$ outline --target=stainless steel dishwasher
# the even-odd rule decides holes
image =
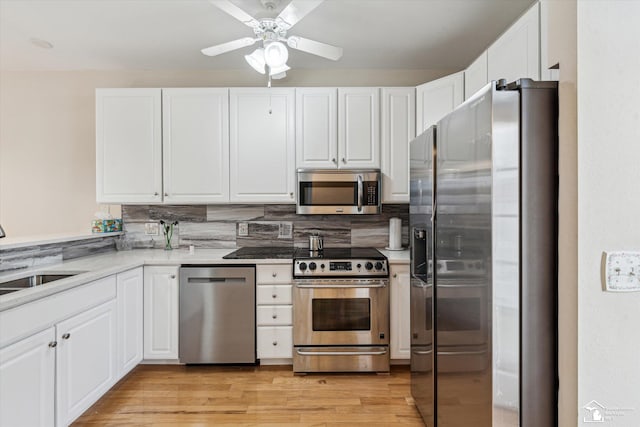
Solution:
[[[239,266],[185,266],[180,269],[179,310],[179,358],[181,363],[192,364],[223,363],[256,363],[255,282],[255,267]]]

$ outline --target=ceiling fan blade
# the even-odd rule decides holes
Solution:
[[[259,27],[259,22],[243,10],[228,0],[209,0],[211,4],[212,4],[220,9],[238,20],[248,26],[254,28]]]
[[[200,50],[205,55],[210,56],[214,56],[218,55],[234,50],[253,45],[258,39],[249,37],[243,38],[221,44],[216,45]]]
[[[292,36],[287,39],[287,43],[289,47],[316,55],[324,57],[335,61],[341,58],[344,50],[342,48],[323,43],[297,36]]]
[[[325,0],[292,0],[282,11],[275,20],[278,25],[288,30],[324,1]]]

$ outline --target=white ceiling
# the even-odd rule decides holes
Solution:
[[[248,47],[216,57],[206,57],[200,53],[200,49],[242,37],[252,36],[252,30],[204,0],[0,0],[0,68],[14,70],[159,69],[231,69],[248,67],[242,56],[251,52],[254,47]],[[297,35],[344,47],[344,57],[335,62],[297,51],[290,52],[289,65],[296,68],[378,68],[401,69],[463,69],[535,1],[534,0],[326,0],[289,31],[289,35]],[[256,18],[275,16],[289,1],[283,0],[275,11],[268,13],[258,0],[231,0]],[[43,49],[32,44],[30,38],[44,39],[55,46],[51,49]]]

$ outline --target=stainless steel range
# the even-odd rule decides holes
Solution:
[[[347,372],[358,371],[389,372],[389,271],[386,257],[376,250],[368,248],[335,248],[312,252],[305,248],[296,250],[293,265],[294,288],[293,293],[294,323],[293,330],[294,353],[293,358],[293,372]]]

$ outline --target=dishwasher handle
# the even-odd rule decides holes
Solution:
[[[187,284],[196,284],[219,283],[236,283],[241,284],[246,283],[246,278],[236,278],[214,277],[187,277]]]

